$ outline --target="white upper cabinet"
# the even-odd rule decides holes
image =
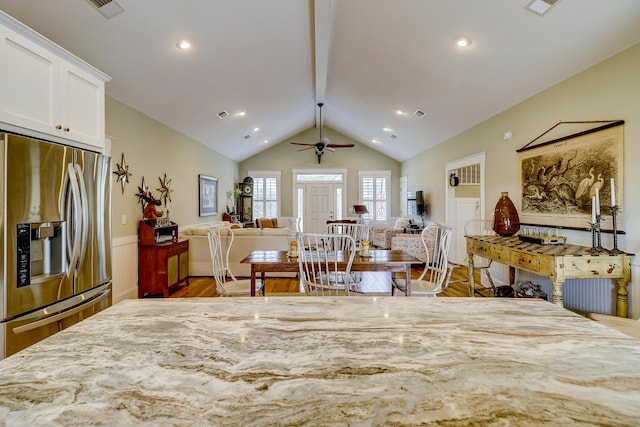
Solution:
[[[0,65],[0,122],[9,130],[24,131],[58,141],[78,145],[83,148],[90,147],[103,151],[105,147],[105,97],[104,84],[110,78],[6,15],[0,12]]]

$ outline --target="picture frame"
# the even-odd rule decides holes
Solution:
[[[218,211],[217,209],[218,199],[217,195],[218,179],[210,176],[200,174],[198,175],[199,187],[199,216],[208,216],[217,215]]]
[[[520,224],[546,226],[570,229],[587,230],[592,220],[593,198],[597,188],[601,219],[601,230],[606,231],[613,231],[611,213],[612,187],[619,208],[617,216],[618,227],[623,224],[621,206],[624,192],[623,169],[624,138],[623,127],[624,121],[620,120],[597,126],[591,124],[589,129],[522,148],[518,150],[521,195],[520,200]],[[552,128],[557,132],[562,122]]]

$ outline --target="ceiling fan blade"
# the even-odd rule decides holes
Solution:
[[[348,148],[355,147],[355,144],[328,144],[325,146],[329,147],[334,148]]]
[[[304,143],[295,142],[291,142],[289,143],[295,145],[309,146],[313,146],[316,144]]]
[[[325,146],[324,150],[332,152],[335,152],[335,149],[329,146]]]
[[[303,151],[315,148],[314,146],[310,146],[310,147],[303,148],[301,149],[296,150],[298,151]]]

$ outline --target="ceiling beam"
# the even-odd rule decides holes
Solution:
[[[333,25],[335,18],[335,0],[314,0],[315,49],[315,94],[316,104],[325,102],[326,91],[328,74],[329,58],[331,47],[331,40]],[[319,113],[319,109],[316,109],[316,127],[320,124]]]

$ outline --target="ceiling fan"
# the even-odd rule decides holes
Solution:
[[[337,148],[348,148],[355,147],[355,144],[331,144],[328,138],[323,138],[322,135],[322,111],[323,103],[318,103],[319,110],[320,116],[320,140],[315,143],[310,143],[290,142],[294,145],[300,145],[308,147],[297,150],[302,151],[307,150],[313,148],[318,160],[318,164],[320,164],[322,155],[327,151],[333,152]]]

